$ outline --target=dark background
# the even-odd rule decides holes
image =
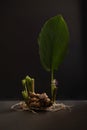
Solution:
[[[70,41],[69,52],[64,61],[61,65],[59,69],[55,74],[55,77],[59,82],[57,98],[62,99],[87,99],[86,88],[86,53],[86,26],[87,28],[86,21],[86,1],[84,0],[30,0],[8,0],[4,1],[1,1],[0,4],[0,99],[21,99],[21,92],[22,88],[21,81],[26,75],[28,75],[35,78],[35,82],[36,90],[37,92],[41,92],[46,91],[50,97],[50,73],[46,72],[43,68],[40,62],[38,51],[38,45],[37,41],[38,35],[42,26],[47,19],[58,14],[62,14],[68,25],[70,34]]]

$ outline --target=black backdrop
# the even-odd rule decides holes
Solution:
[[[28,75],[35,78],[35,82],[36,90],[37,92],[41,92],[46,91],[50,97],[50,73],[46,72],[42,67],[39,57],[38,50],[37,38],[41,28],[45,21],[51,17],[58,14],[62,14],[65,19],[67,22],[69,28],[70,34],[70,41],[69,52],[64,61],[61,65],[59,69],[55,74],[55,78],[59,81],[58,91],[58,95],[57,95],[59,99],[87,99],[86,92],[86,85],[85,87],[86,79],[86,75],[85,77],[86,71],[86,34],[85,36],[86,28],[86,18],[85,13],[86,9],[85,2],[84,0],[60,0],[7,0],[0,2],[0,99],[21,99],[21,89],[22,91],[21,80],[27,75]]]

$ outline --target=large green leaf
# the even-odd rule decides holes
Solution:
[[[56,70],[57,70],[59,66],[63,60],[66,54],[68,48],[69,34],[68,28],[66,23],[62,16],[60,15],[56,15],[58,16],[55,16],[51,18],[47,21],[45,23],[41,30],[41,31],[38,38],[39,48],[39,52],[41,61],[43,66],[47,71]]]

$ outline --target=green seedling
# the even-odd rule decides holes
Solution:
[[[39,52],[40,58],[42,65],[45,70],[50,72],[51,74],[51,98],[54,103],[56,99],[56,92],[57,90],[56,81],[54,77],[54,73],[59,69],[59,67],[63,61],[67,53],[69,44],[69,33],[67,25],[64,19],[61,15],[56,15],[58,16],[55,16],[46,21],[42,28],[40,33],[39,34],[38,38]],[[22,96],[23,94],[24,99],[28,99],[29,97],[29,92],[34,92],[34,79],[33,79],[28,76],[26,76],[25,79],[22,80],[22,84],[24,87],[24,91],[22,91]]]
[[[55,16],[51,18],[47,21],[45,23],[42,28],[38,38],[39,52],[41,62],[43,66],[46,71],[50,71],[51,73],[51,90],[52,100],[53,102],[55,101],[57,86],[56,88],[56,83],[54,83],[55,78],[54,77],[54,71],[56,71],[60,68],[59,67],[63,61],[66,55],[68,49],[69,41],[69,33],[67,25],[64,19],[61,15],[56,15],[58,16]]]
[[[29,97],[29,92],[35,93],[34,92],[34,78],[30,78],[29,76],[26,76],[25,79],[22,80],[22,85],[24,88],[23,92],[22,90],[22,95],[24,99],[28,99]]]

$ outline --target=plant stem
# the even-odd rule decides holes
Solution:
[[[53,100],[53,85],[54,73],[52,69],[51,74],[51,92],[52,102]]]
[[[34,91],[34,79],[32,79],[32,91],[34,94],[35,89]]]
[[[52,82],[54,78],[54,73],[52,69],[51,74],[51,82]]]
[[[57,89],[56,84],[56,80],[54,78],[54,71],[52,69],[51,74],[51,91],[52,101],[55,102],[56,98],[56,93]]]

